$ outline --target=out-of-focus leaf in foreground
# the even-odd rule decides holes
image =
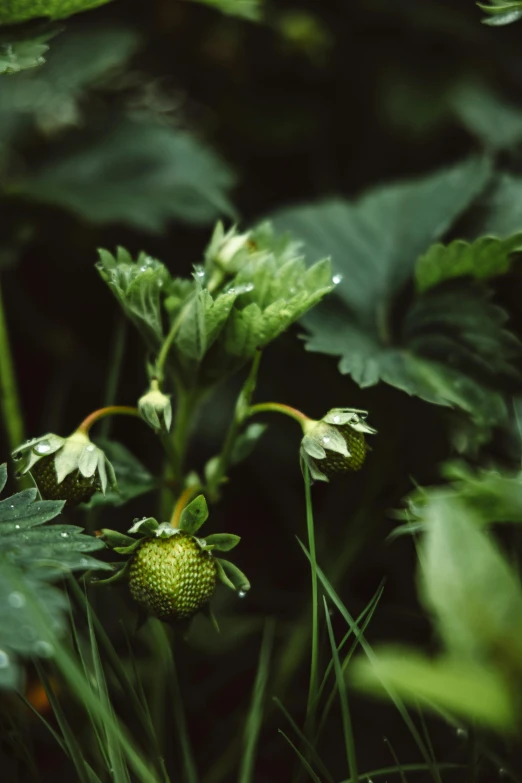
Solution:
[[[106,3],[111,0],[2,0],[0,8],[0,24],[10,24],[27,21],[34,18],[47,17],[54,19],[62,19],[83,11],[89,10]]]

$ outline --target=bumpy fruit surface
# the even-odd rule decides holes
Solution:
[[[98,488],[97,482],[84,477],[77,471],[70,473],[62,482],[58,484],[54,461],[54,454],[41,459],[32,466],[31,473],[43,498],[47,500],[65,500],[67,505],[73,506],[83,502],[88,502]]]
[[[343,473],[350,471],[358,471],[363,466],[368,448],[365,438],[363,433],[357,432],[348,425],[338,427],[338,429],[345,439],[350,456],[346,457],[337,452],[325,449],[327,455],[325,459],[318,461],[318,465],[321,471],[329,478],[336,474]]]
[[[203,550],[193,536],[182,531],[168,538],[146,538],[133,555],[129,575],[129,585],[132,596],[146,610],[163,619],[189,619],[209,601],[215,589],[217,580],[217,566],[211,553]]]

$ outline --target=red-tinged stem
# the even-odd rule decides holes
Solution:
[[[202,488],[197,486],[190,486],[184,490],[175,504],[170,522],[173,528],[178,528],[182,512],[185,509],[193,495],[194,495]]]
[[[297,409],[284,404],[268,402],[270,403],[262,403],[251,406],[248,411],[248,416],[252,416],[258,413],[267,412],[278,412],[290,417],[297,421],[302,425],[306,422],[311,421],[309,417]]]
[[[127,415],[137,417],[139,417],[139,412],[136,407],[128,406],[110,406],[96,410],[86,417],[75,431],[87,434],[93,424],[99,420],[112,415]]]

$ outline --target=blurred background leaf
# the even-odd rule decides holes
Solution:
[[[49,17],[53,19],[60,19],[68,17],[76,13],[94,8],[110,1],[111,0],[4,0],[0,9],[0,24],[10,24],[21,22],[40,17]]]

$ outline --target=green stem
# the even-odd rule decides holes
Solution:
[[[189,308],[200,291],[196,291],[187,301],[172,324],[168,334],[163,343],[159,352],[155,365],[155,375],[161,386],[164,376],[164,368],[170,349]]]
[[[253,409],[250,404],[255,389],[262,351],[258,350],[254,357],[249,374],[241,390],[236,402],[234,416],[230,425],[218,460],[218,464],[207,489],[210,500],[215,502],[219,495],[219,487],[225,477],[229,467],[234,447],[244,422],[252,413]]]
[[[312,584],[312,634],[311,655],[309,689],[306,714],[307,734],[312,737],[315,707],[317,697],[318,683],[319,630],[318,621],[318,587],[313,509],[312,507],[310,474],[307,466],[303,465],[305,489],[306,515],[309,551],[310,555]]]
[[[9,340],[4,312],[1,287],[0,288],[0,407],[10,452],[14,450],[23,441],[23,422]]]
[[[86,434],[95,422],[107,416],[116,415],[128,415],[136,417],[140,416],[138,409],[131,406],[107,406],[107,407],[96,410],[84,419],[78,427],[76,431]]]

